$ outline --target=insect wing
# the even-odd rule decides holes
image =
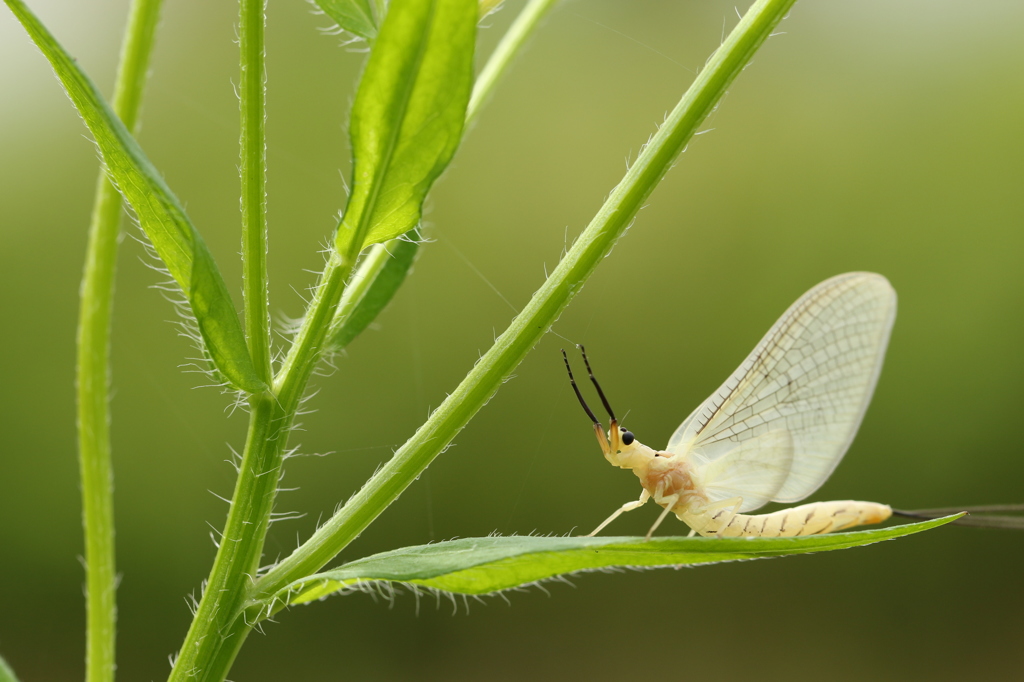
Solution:
[[[740,497],[743,501],[737,512],[742,513],[759,508],[776,497],[790,474],[793,457],[793,441],[789,431],[781,429],[766,432],[757,437],[745,440],[725,455],[697,467],[704,490],[712,502]]]
[[[670,439],[667,450],[674,453],[689,453],[695,464],[707,466],[741,446],[746,441],[777,430],[787,431],[792,441],[792,456],[786,480],[769,499],[780,502],[794,502],[811,494],[828,478],[852,442],[877,382],[896,311],[896,295],[886,278],[874,273],[848,273],[826,280],[803,295],[787,310],[729,379],[683,422]]]

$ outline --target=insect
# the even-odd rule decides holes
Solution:
[[[811,503],[762,515],[747,515],[770,501],[788,503],[800,501],[818,489],[836,467],[850,445],[863,418],[879,376],[896,311],[896,292],[882,275],[856,271],[827,279],[803,295],[783,314],[734,373],[677,428],[663,452],[641,444],[631,432],[620,426],[592,371],[584,349],[580,346],[586,368],[610,419],[608,434],[586,403],[573,376],[566,354],[562,351],[573,390],[591,420],[604,457],[615,466],[635,472],[644,489],[639,499],[623,505],[589,535],[595,535],[623,513],[639,508],[652,499],[664,509],[645,537],[650,538],[669,513],[674,513],[697,534],[720,537],[776,537],[818,534],[884,521],[893,513],[889,505],[849,500]]]

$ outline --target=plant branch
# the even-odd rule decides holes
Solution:
[[[86,681],[91,682],[108,682],[114,679],[116,640],[116,576],[111,455],[109,394],[111,317],[122,201],[121,197],[109,180],[104,169],[98,180],[90,224],[82,285],[77,341],[77,397],[79,453],[85,544],[87,630],[86,635]],[[112,109],[130,131],[136,129],[162,0],[133,0],[123,41]]]
[[[218,669],[228,670],[248,631],[240,632],[237,641],[227,645],[220,636],[258,567],[279,480],[284,445],[295,409],[285,412],[274,396],[266,392],[251,396],[249,430],[230,509],[213,566],[196,613],[169,679],[207,678]],[[271,377],[267,266],[265,103],[265,0],[239,0],[241,80],[240,97],[241,133],[240,137],[242,232],[246,340],[256,373],[268,385]]]
[[[250,400],[250,422],[238,478],[216,556],[201,599],[169,679],[179,681],[195,679],[222,680],[249,630],[245,629],[232,638],[223,636],[240,606],[246,590],[255,577],[261,555],[278,484],[284,446],[291,421],[274,397],[268,393],[254,395]]]
[[[271,379],[270,344],[270,324],[268,298],[267,259],[265,104],[265,0],[240,0],[240,50],[241,80],[240,97],[241,131],[240,139],[241,177],[245,327],[249,351],[256,371],[261,380],[269,385]]]
[[[550,327],[633,220],[640,208],[743,68],[796,0],[758,0],[725,40],[630,169],[542,287],[455,390],[405,444],[336,514],[317,530],[311,538],[256,582],[251,598],[256,601],[272,595],[291,582],[308,576],[334,558],[398,497],[447,446],[497,390]]]

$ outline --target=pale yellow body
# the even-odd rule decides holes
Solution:
[[[847,529],[860,525],[879,523],[888,519],[892,512],[888,505],[871,502],[845,500],[810,503],[772,513],[755,515],[732,514],[728,508],[694,513],[686,511],[678,513],[678,517],[700,535],[722,537],[791,537],[820,534]]]

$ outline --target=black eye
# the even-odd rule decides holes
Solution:
[[[621,439],[623,444],[628,446],[634,442],[635,438],[634,434],[626,430],[622,435]]]

